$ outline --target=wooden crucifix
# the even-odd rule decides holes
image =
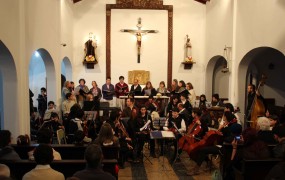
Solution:
[[[138,29],[137,30],[129,29],[121,29],[121,32],[126,32],[131,33],[135,35],[136,35],[137,39],[137,46],[138,54],[138,58],[137,60],[139,64],[140,62],[141,46],[142,36],[147,34],[148,33],[158,33],[158,31],[156,30],[141,30],[142,25],[141,22],[141,18],[138,19],[138,24],[136,25]]]

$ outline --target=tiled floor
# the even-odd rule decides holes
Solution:
[[[162,179],[181,180],[210,180],[212,176],[213,170],[217,168],[218,160],[213,160],[213,169],[211,174],[209,171],[210,170],[204,171],[206,164],[207,163],[203,163],[200,169],[201,174],[194,176],[188,176],[186,173],[192,168],[193,168],[195,163],[189,159],[188,153],[183,152],[180,157],[181,157],[181,161],[177,162],[172,166],[169,163],[170,152],[164,156],[164,161],[162,156],[155,158],[149,157],[150,163],[145,157],[143,163],[136,164],[132,164],[127,162],[124,169],[120,169],[119,174],[119,179],[128,180],[134,179],[137,180],[158,180]],[[148,154],[146,151],[146,157]]]

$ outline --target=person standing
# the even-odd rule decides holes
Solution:
[[[89,91],[89,88],[84,84],[86,83],[85,79],[81,79],[79,80],[79,84],[75,89],[76,94],[75,92],[76,96],[77,94],[77,101],[78,103],[81,107],[82,108],[87,95]]]
[[[142,89],[140,85],[139,84],[139,80],[137,79],[135,79],[133,85],[131,87],[130,93],[134,96],[140,96],[141,94]]]
[[[95,107],[95,110],[99,110],[100,105],[100,101],[102,97],[102,93],[100,88],[98,86],[96,81],[92,81],[92,89],[91,87],[89,94],[90,92],[93,96],[93,99]]]
[[[62,94],[61,92],[62,96],[62,103],[65,99],[66,101],[66,94],[71,92],[70,89],[71,84],[70,81],[65,81],[62,89]]]
[[[115,86],[116,100],[116,105],[118,108],[119,106],[121,110],[123,110],[125,106],[125,99],[120,99],[120,96],[124,96],[129,92],[129,88],[127,84],[124,81],[124,76],[120,76],[119,79],[119,81]]]
[[[47,93],[46,88],[42,87],[41,90],[41,94],[39,94],[37,99],[38,101],[38,111],[42,119],[44,116],[45,112],[47,109]]]
[[[192,84],[193,83],[188,82],[186,85],[186,89],[188,90],[189,94],[188,93],[189,100],[193,108],[194,107],[195,107],[196,94],[195,93],[194,88]]]
[[[106,82],[102,87],[103,100],[107,102],[109,102],[109,106],[112,107],[114,107],[114,103],[113,98],[115,91],[114,85],[112,84],[111,83],[111,79],[112,78],[108,77],[106,78]]]

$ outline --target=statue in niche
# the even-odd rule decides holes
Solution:
[[[98,62],[96,56],[96,52],[97,44],[95,40],[93,40],[93,33],[89,33],[89,40],[85,43],[84,54],[85,52],[84,61],[89,62],[93,62],[95,64],[99,63]]]
[[[192,46],[190,41],[190,37],[187,35],[186,34],[186,38],[185,51],[185,61],[188,62],[192,62],[193,61],[192,56]]]

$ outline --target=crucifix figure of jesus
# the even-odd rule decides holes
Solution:
[[[126,32],[131,33],[135,35],[137,39],[137,46],[138,54],[138,58],[137,60],[139,64],[140,62],[141,46],[142,36],[147,34],[148,33],[158,33],[158,31],[156,30],[141,30],[142,25],[141,22],[141,18],[138,19],[138,24],[136,25],[138,29],[137,30],[131,29],[121,29],[121,32]]]

